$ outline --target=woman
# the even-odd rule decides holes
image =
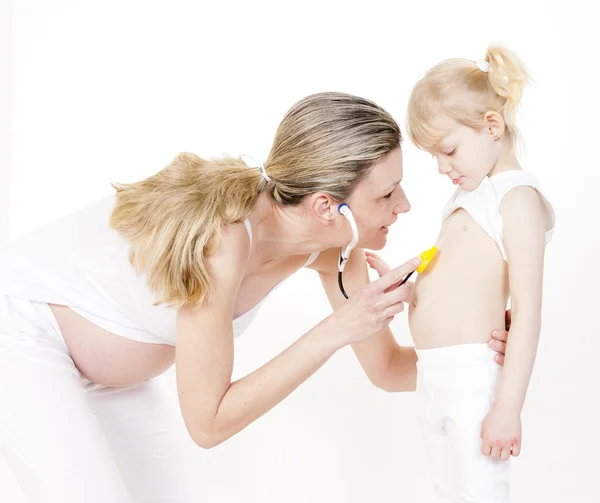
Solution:
[[[116,194],[21,239],[4,252],[0,277],[0,427],[2,448],[32,501],[72,502],[198,501],[202,485],[194,460],[194,444],[207,448],[226,440],[276,405],[326,362],[339,349],[350,343],[371,382],[388,391],[414,390],[416,357],[413,348],[398,347],[387,325],[410,296],[410,285],[395,286],[419,264],[413,260],[391,271],[374,257],[371,264],[383,274],[370,284],[363,248],[382,249],[390,226],[411,207],[400,185],[403,174],[400,128],[389,114],[368,100],[344,94],[326,93],[307,97],[292,107],[279,126],[269,157],[261,169],[251,169],[240,159],[205,160],[183,153],[159,173],[138,183],[116,186]],[[335,311],[271,361],[244,378],[232,383],[233,338],[243,333],[266,297],[280,282],[304,266],[317,271]],[[175,362],[180,411],[154,378]],[[351,242],[358,232],[359,240],[343,270],[343,284],[338,285],[339,250]],[[182,415],[189,437],[179,421]],[[340,210],[343,202],[352,212]]]

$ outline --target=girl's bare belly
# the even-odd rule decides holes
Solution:
[[[117,387],[131,385],[148,380],[164,372],[175,362],[175,348],[169,345],[144,343],[127,339],[108,332],[80,316],[67,307],[50,304],[64,338],[71,357],[81,374],[91,381],[106,386]]]
[[[459,344],[487,342],[493,329],[504,327],[504,317],[508,296],[508,286],[507,267],[496,244],[471,218],[464,210],[458,210],[444,222],[436,245],[440,251],[438,257],[416,281],[409,309],[409,325],[415,346],[420,350]]]

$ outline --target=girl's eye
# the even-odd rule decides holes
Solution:
[[[445,155],[451,156],[455,154],[457,149],[455,148],[450,152]]]

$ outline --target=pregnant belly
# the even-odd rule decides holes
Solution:
[[[106,331],[77,314],[67,307],[58,305],[50,305],[60,328],[71,357],[80,373],[91,381],[105,386],[118,387],[131,385],[148,380],[164,372],[174,363],[175,355],[175,348],[169,345],[161,344],[151,344],[130,340]]]

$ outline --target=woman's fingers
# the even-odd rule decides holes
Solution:
[[[386,307],[398,303],[403,303],[408,301],[410,297],[411,291],[411,287],[406,284],[399,287],[395,288],[387,292],[382,295],[382,302]]]
[[[403,303],[397,303],[399,304],[394,304],[388,307],[383,311],[382,315],[382,319],[385,320],[389,320],[393,319],[394,316],[398,314],[404,310],[404,306]]]
[[[372,268],[381,276],[382,276],[386,273],[392,269],[385,263],[381,257],[371,252],[365,252],[367,260],[368,265]]]
[[[402,286],[391,290],[383,295],[382,300],[384,308],[383,315],[384,319],[397,314],[404,310],[404,303],[409,301],[412,289],[412,287],[406,284]]]
[[[376,292],[383,292],[392,286],[401,282],[404,277],[415,270],[421,263],[421,259],[417,257],[408,261],[400,266],[385,273],[378,279],[372,282],[370,285]]]

